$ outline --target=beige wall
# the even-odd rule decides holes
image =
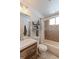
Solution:
[[[49,25],[49,21],[45,21],[45,39],[51,40],[59,42],[59,25]]]
[[[20,34],[23,34],[24,30],[24,23],[22,19],[20,17]]]

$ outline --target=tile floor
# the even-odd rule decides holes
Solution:
[[[58,57],[54,55],[50,52],[46,51],[48,52],[44,52],[46,53],[40,55],[38,58],[39,59],[60,59]]]

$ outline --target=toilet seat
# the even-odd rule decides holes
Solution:
[[[42,52],[48,51],[47,50],[47,46],[43,44],[39,44],[38,48],[39,46],[39,51]]]

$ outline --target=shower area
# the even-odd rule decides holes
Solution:
[[[58,57],[59,57],[59,20],[58,16],[56,17],[54,17],[49,19],[44,22],[45,26],[44,27],[45,30],[44,31],[45,35],[43,36],[45,37],[44,44],[47,45],[49,51],[51,52]]]

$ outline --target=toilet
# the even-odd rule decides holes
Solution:
[[[48,50],[46,45],[42,44],[39,44],[38,49],[39,49],[39,53],[42,54],[43,54]]]

